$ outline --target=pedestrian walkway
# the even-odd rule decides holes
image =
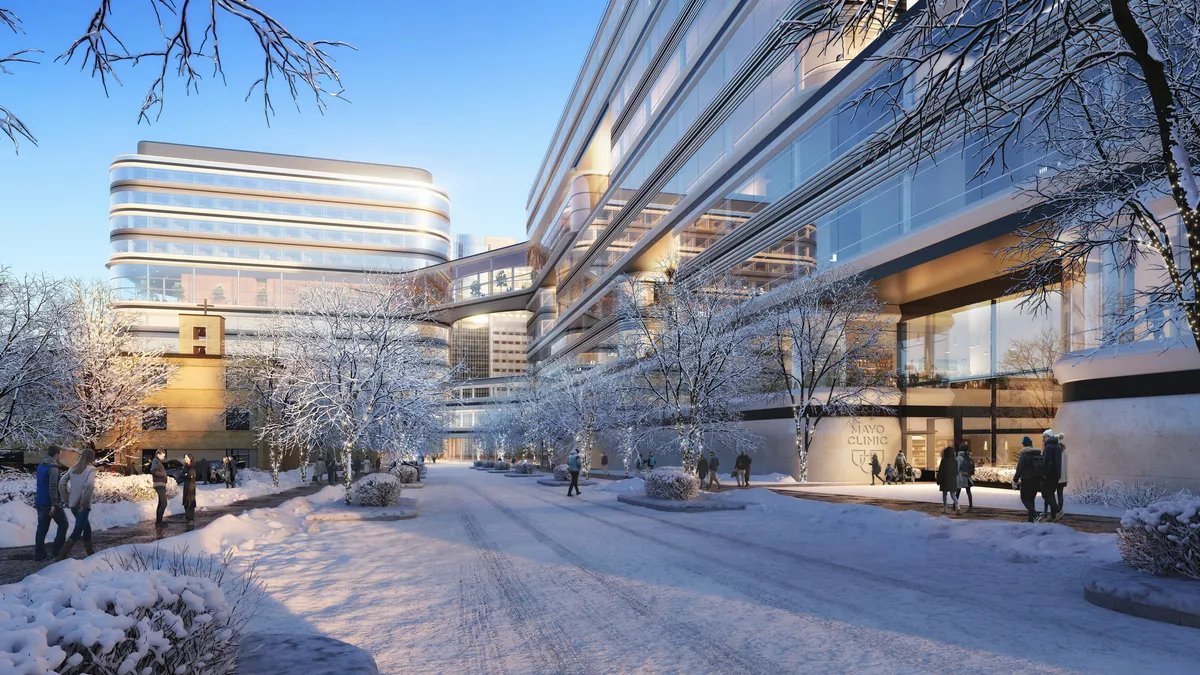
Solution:
[[[946,515],[941,504],[910,500],[823,493],[801,488],[767,488],[779,494],[791,497],[834,503],[871,505],[895,511],[915,511],[936,516]],[[1113,533],[1120,527],[1120,519],[1113,517],[1067,513],[1059,523],[1082,532],[1093,533]],[[967,514],[964,494],[963,499],[962,514],[954,518],[970,520],[1001,520],[1017,522],[1026,522],[1026,512],[1022,510],[977,506]]]
[[[326,485],[322,483],[307,485],[277,493],[255,497],[221,506],[215,506],[196,511],[194,524],[187,524],[182,513],[165,518],[169,526],[165,528],[156,528],[153,520],[148,520],[132,525],[93,531],[93,545],[97,552],[116,546],[135,543],[150,543],[162,538],[201,528],[220,517],[229,514],[237,515],[253,509],[277,506],[292,498],[314,494]],[[55,561],[51,558],[45,561],[34,561],[34,545],[6,548],[0,548],[0,584],[14,583]],[[81,542],[71,550],[71,558],[83,558],[87,555]]]

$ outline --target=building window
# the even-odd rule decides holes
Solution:
[[[193,347],[193,355],[206,355],[206,346],[197,345]]]
[[[249,410],[242,408],[228,408],[225,413],[225,424],[226,430],[250,430],[251,426],[251,416]]]
[[[206,340],[206,327],[202,326],[194,326],[193,329],[193,340]]]
[[[158,431],[167,429],[167,409],[164,407],[150,407],[143,410],[142,429],[149,431]]]

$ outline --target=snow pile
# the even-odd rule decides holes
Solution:
[[[988,465],[990,466],[977,466],[973,479],[977,482],[984,482],[1008,484],[1012,484],[1015,474],[1015,467],[1000,467]]]
[[[15,500],[32,506],[36,495],[36,480],[34,474],[9,470],[0,470],[0,504],[4,504]]]
[[[1132,567],[1141,571],[1160,576],[1173,574],[1200,579],[1200,499],[1180,498],[1157,502],[1146,507],[1128,510],[1122,519],[1118,537],[1118,544],[1123,560]]]
[[[569,470],[566,464],[559,464],[554,467],[553,471],[555,480],[562,481],[569,481],[571,477]]]
[[[639,477],[633,477],[628,479],[613,481],[604,481],[597,489],[601,491],[622,494],[645,494],[645,481]]]
[[[655,469],[644,480],[645,495],[652,498],[679,501],[687,501],[696,499],[700,493],[699,481],[696,476],[671,467]]]
[[[1200,493],[1183,490],[1173,493],[1152,483],[1135,483],[1129,486],[1119,481],[1108,481],[1088,476],[1084,476],[1070,483],[1070,501],[1079,504],[1090,504],[1129,509],[1143,508],[1162,501],[1171,501],[1200,499]]]
[[[535,471],[535,467],[534,463],[527,461],[522,461],[513,466],[513,472],[521,474],[533,474]]]
[[[511,464],[507,461],[502,460],[494,462],[494,469],[499,470],[503,470],[507,471],[511,468]]]
[[[830,503],[790,497],[761,489],[725,492],[712,498],[746,505],[748,510],[758,510],[784,517],[790,522],[803,524],[804,529],[816,537],[827,531],[833,536],[842,536],[847,532],[881,532],[928,539],[951,540],[998,551],[1007,555],[1010,562],[1028,562],[1042,558],[1062,558],[1079,557],[1102,562],[1118,562],[1121,558],[1116,546],[1116,535],[1083,533],[1062,525],[1003,521],[957,520],[944,517],[931,517],[915,511],[894,511],[866,505]]]
[[[797,484],[798,482],[792,475],[775,472],[775,473],[760,475],[751,474],[750,479],[756,482],[768,482],[782,484]]]
[[[393,506],[398,503],[401,495],[401,481],[397,477],[383,473],[373,473],[362,478],[351,486],[348,497],[348,503],[353,506],[372,507],[380,507]]]
[[[416,483],[419,479],[419,470],[415,467],[403,464],[399,464],[391,469],[390,473],[398,479],[402,483]]]
[[[228,673],[233,671],[242,620],[236,616],[217,580],[200,576],[177,576],[161,569],[139,570],[117,569],[51,577],[33,576],[21,584],[0,589],[0,671],[17,674],[53,672],[68,675],[79,673]]]
[[[93,503],[106,503],[113,504],[123,502],[136,502],[157,498],[153,483],[153,477],[148,474],[140,474],[127,476],[100,473],[96,475]],[[166,494],[169,499],[176,497],[179,492],[177,483],[173,478],[167,477]]]

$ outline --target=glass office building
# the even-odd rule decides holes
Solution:
[[[118,156],[111,165],[109,272],[117,305],[141,313],[144,337],[171,339],[177,314],[206,304],[227,317],[230,337],[253,330],[254,322],[267,311],[296,306],[302,289],[317,284],[358,281],[366,274],[413,272],[451,259],[450,201],[426,170],[405,167],[150,142],[140,142],[137,155]]]

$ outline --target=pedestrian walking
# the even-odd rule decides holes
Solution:
[[[1044,458],[1041,451],[1034,447],[1031,439],[1027,436],[1022,439],[1022,450],[1019,456],[1013,480],[1013,487],[1020,490],[1020,498],[1027,511],[1027,522],[1036,522],[1038,518],[1035,501],[1037,494],[1041,490],[1044,478]]]
[[[745,486],[749,487],[750,483],[752,458],[743,451],[742,455],[744,456],[743,467],[743,477]]]
[[[1060,448],[1060,473],[1056,493],[1056,500],[1059,508],[1060,520],[1065,509],[1064,497],[1065,489],[1068,483],[1067,458],[1067,449],[1065,445],[1065,434],[1057,433],[1058,444]]]
[[[329,486],[337,483],[337,464],[335,459],[332,455],[328,455],[326,461],[327,478]]]
[[[166,451],[159,447],[150,465],[150,473],[152,477],[153,488],[157,495],[157,501],[155,527],[164,529],[167,525],[164,520],[165,511],[167,507],[166,489],[167,485],[167,477],[165,465]]]
[[[882,484],[885,480],[881,474],[882,468],[877,454],[872,453],[870,462],[871,470],[871,485],[875,486],[875,480],[878,476]]]
[[[572,496],[572,489],[576,495],[581,494],[578,483],[579,476],[582,466],[581,460],[577,450],[572,450],[567,461],[567,466],[571,477],[571,481],[568,490],[568,496]]]
[[[232,488],[236,486],[236,476],[238,469],[236,457],[227,457],[228,467],[226,474],[227,487]]]
[[[746,462],[749,458],[743,450],[735,457],[734,470],[734,476],[738,486],[748,486],[749,482],[748,477],[745,473],[746,467]]]
[[[190,455],[185,454],[183,461],[183,469],[182,473],[183,485],[181,499],[185,514],[185,520],[189,527],[194,523],[196,506],[197,468]]]
[[[720,489],[719,472],[719,458],[714,451],[709,450],[709,488],[712,489],[714,482],[716,485],[718,490]]]
[[[701,453],[697,462],[697,474],[700,486],[703,488],[705,480],[708,475],[709,469],[708,459]]]
[[[895,479],[895,474],[892,464],[887,464],[884,475],[885,477],[885,485],[891,484]]]
[[[315,467],[312,476],[312,482],[319,483],[321,479],[326,473],[326,463],[324,457],[318,457],[315,463]]]
[[[648,459],[647,460],[647,464],[648,468],[652,471],[655,469],[657,461],[653,453],[649,453]]]
[[[603,452],[601,459],[601,466],[606,476],[610,476],[609,464],[609,460],[608,456],[606,452]]]
[[[972,493],[973,479],[975,472],[975,463],[969,451],[968,445],[964,443],[959,446],[957,458],[958,472],[958,481],[960,490],[965,489],[968,497],[968,512],[973,511],[973,497]]]
[[[942,457],[937,472],[937,482],[942,495],[944,513],[948,510],[947,497],[952,498],[954,506],[954,514],[960,514],[958,498],[958,465],[954,451],[950,446],[943,449]]]
[[[91,555],[95,552],[92,543],[92,533],[89,519],[91,503],[94,488],[96,471],[94,466],[95,456],[94,450],[85,448],[72,468],[62,474],[58,486],[61,501],[70,508],[75,520],[74,527],[65,545],[59,553],[56,559],[60,561],[66,559],[77,541],[83,540],[86,554]]]
[[[1050,522],[1058,522],[1062,517],[1062,504],[1058,502],[1059,482],[1061,476],[1062,456],[1062,448],[1055,433],[1048,429],[1043,434],[1043,453],[1045,468],[1042,490],[1044,504],[1049,507],[1049,514],[1047,518]]]
[[[907,461],[904,452],[901,450],[897,455],[895,461],[895,471],[898,482],[904,483],[907,475]]]
[[[57,557],[65,544],[69,526],[58,486],[62,471],[59,461],[62,448],[56,445],[50,445],[37,468],[36,481],[35,507],[37,514],[37,524],[35,538],[35,561],[46,560],[45,540],[52,520],[57,526],[53,545],[51,549],[51,556]]]

